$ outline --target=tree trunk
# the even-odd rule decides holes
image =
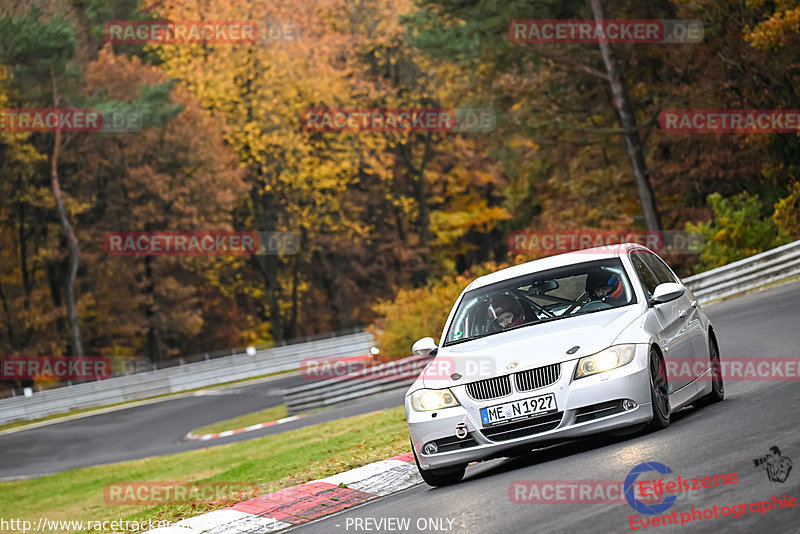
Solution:
[[[599,44],[614,102],[621,124],[627,153],[630,160],[641,206],[646,226],[648,231],[661,231],[662,227],[655,197],[645,163],[643,147],[639,134],[637,121],[629,98],[613,57],[609,43],[601,41]],[[592,11],[596,22],[603,21],[604,15],[601,0],[591,0]]]
[[[145,265],[145,293],[149,299],[145,306],[145,313],[146,321],[148,326],[146,338],[146,348],[147,354],[152,363],[157,363],[165,360],[165,355],[160,326],[160,321],[157,313],[158,307],[155,283],[155,276],[153,266],[153,257],[149,255],[144,257]]]
[[[50,173],[51,177],[51,185],[63,231],[66,239],[69,255],[69,269],[67,279],[66,291],[67,311],[71,345],[73,356],[83,356],[84,354],[81,338],[74,289],[79,263],[80,253],[78,241],[67,215],[60,188],[58,170],[58,164],[61,146],[62,132],[58,128],[55,133],[55,138],[51,161]],[[53,93],[53,107],[58,108],[58,92],[54,73],[51,66],[50,71]]]
[[[301,253],[305,250],[307,238],[307,229],[302,225],[300,238],[299,249],[294,259],[293,274],[291,296],[291,310],[289,324],[287,330],[287,339],[293,339],[297,337],[297,322],[299,311],[299,297],[298,292],[300,267],[301,263]]]
[[[2,283],[0,281],[0,304],[1,302],[5,319],[5,325],[8,338],[9,342],[9,347],[12,351],[16,351],[18,349],[18,345],[15,343],[16,337],[12,329],[11,321],[11,317],[9,312],[9,308],[7,303],[7,299],[3,289]]]
[[[414,273],[412,277],[415,286],[420,286],[426,283],[430,269],[430,255],[427,250],[430,237],[430,210],[425,192],[425,173],[427,165],[431,157],[431,134],[427,132],[422,158],[418,166],[414,166],[412,151],[410,145],[403,145],[403,151],[407,165],[413,175],[411,181],[415,199],[417,203],[418,209],[416,224],[419,240],[418,247],[423,255],[425,269]]]
[[[271,334],[274,342],[284,341],[283,327],[280,312],[279,296],[277,291],[279,262],[278,257],[272,253],[265,255],[254,255],[250,257],[263,276],[271,327]],[[259,179],[251,190],[251,197],[255,222],[259,231],[275,231],[277,226],[277,218],[275,210],[275,203],[271,193],[263,190],[262,183]]]

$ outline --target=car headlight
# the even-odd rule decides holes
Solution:
[[[421,389],[412,393],[410,399],[412,408],[416,411],[433,411],[449,407],[460,406],[455,397],[449,389],[431,390],[433,389]]]
[[[575,374],[576,379],[608,371],[620,367],[629,363],[634,360],[636,345],[620,345],[611,347],[593,355],[581,358],[578,363]]]

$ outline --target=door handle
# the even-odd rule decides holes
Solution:
[[[698,301],[696,300],[692,300],[691,302],[691,306],[696,308],[698,305]]]
[[[680,310],[679,315],[680,318],[682,318],[686,317],[687,313],[687,311],[685,308],[684,310]]]

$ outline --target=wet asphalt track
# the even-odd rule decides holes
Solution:
[[[536,451],[523,458],[494,460],[468,467],[465,479],[458,485],[433,489],[425,484],[287,531],[293,534],[367,532],[397,532],[397,520],[409,519],[407,532],[446,533],[549,533],[561,532],[590,533],[643,532],[757,532],[774,534],[800,532],[800,507],[734,517],[706,519],[680,526],[656,526],[632,531],[628,518],[636,512],[627,504],[515,504],[509,499],[509,486],[517,480],[624,480],[631,468],[645,461],[657,461],[669,466],[676,474],[691,478],[733,472],[738,473],[738,484],[702,489],[680,497],[668,512],[752,502],[786,494],[800,499],[800,385],[796,382],[727,382],[725,401],[702,409],[689,408],[673,416],[672,426],[663,431],[627,438],[589,439]],[[727,356],[766,356],[783,357],[800,355],[800,283],[792,283],[705,307],[717,330],[723,359]],[[765,455],[774,444],[795,463],[785,483],[771,483],[763,468],[755,468],[752,459]],[[394,523],[377,523],[390,518]]]
[[[509,486],[517,480],[623,480],[633,466],[646,461],[663,462],[681,476],[692,477],[737,472],[738,484],[704,489],[680,496],[670,511],[687,512],[693,507],[726,506],[770,498],[773,494],[800,497],[800,385],[796,382],[728,382],[724,402],[698,410],[690,407],[673,416],[672,425],[664,431],[626,438],[596,438],[550,447],[520,458],[495,460],[468,467],[466,478],[458,485],[436,489],[422,485],[345,511],[306,525],[290,528],[291,533],[398,532],[396,523],[378,523],[386,519],[410,521],[406,532],[449,533],[632,532],[628,518],[635,513],[628,504],[515,504],[509,498]],[[210,444],[180,441],[188,430],[209,422],[280,403],[279,388],[303,378],[295,376],[137,407],[0,437],[0,477],[57,471],[69,468],[177,452],[204,447]],[[723,356],[800,356],[800,283],[796,282],[705,307],[717,330]],[[683,526],[651,526],[646,532],[798,532],[799,508],[725,518],[706,519]],[[305,425],[400,404],[400,394],[396,393],[345,406],[281,426],[213,441],[220,444],[276,433]],[[797,464],[784,484],[770,483],[763,469],[754,467],[752,459],[764,455],[773,444]]]
[[[376,397],[313,414],[295,421],[250,432],[203,442],[183,440],[190,430],[218,421],[228,419],[281,404],[283,400],[280,393],[283,387],[307,383],[301,375],[279,377],[265,382],[198,391],[187,396],[53,424],[0,436],[0,479],[48,474],[69,469],[169,454],[257,438],[340,418],[402,405],[403,401],[403,389]]]

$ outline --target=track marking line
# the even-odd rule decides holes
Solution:
[[[261,423],[238,429],[225,431],[217,433],[213,433],[200,435],[196,435],[190,432],[184,437],[184,440],[203,441],[219,438],[226,437],[240,433],[249,432],[276,425],[291,422],[303,417],[307,414],[300,414],[291,416],[273,421]]]

